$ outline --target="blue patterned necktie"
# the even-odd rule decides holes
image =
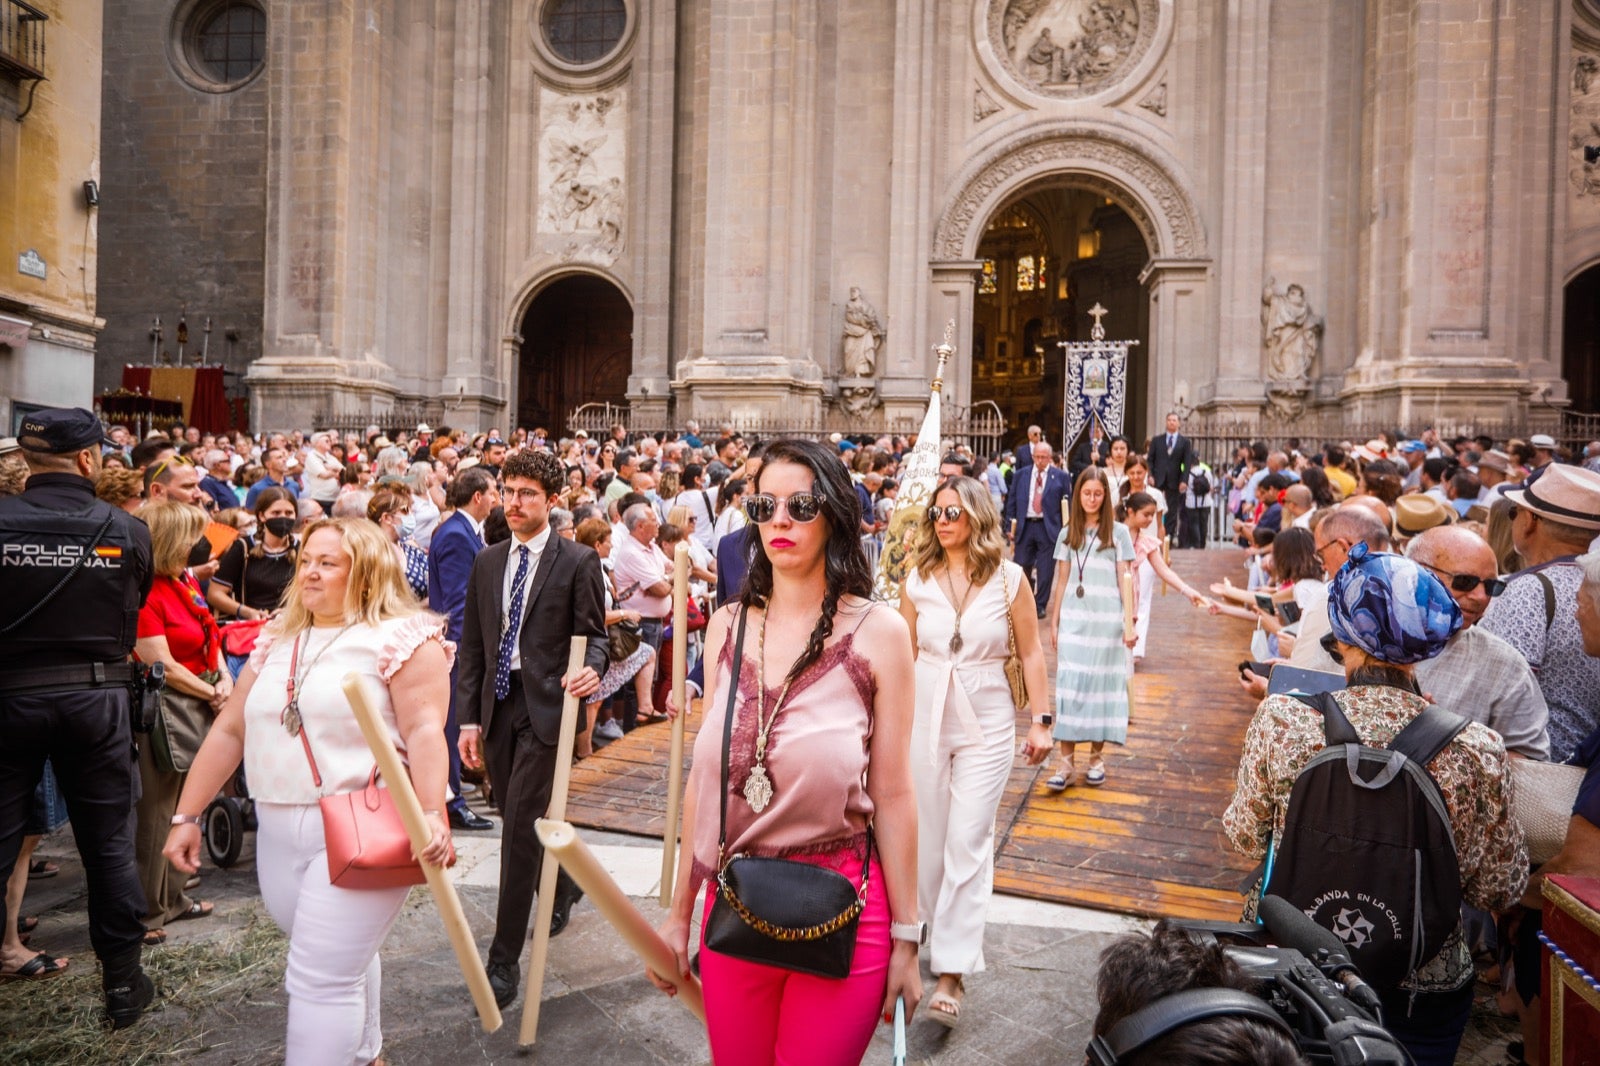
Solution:
[[[524,592],[530,554],[526,545],[518,545],[519,560],[512,582],[512,593],[508,617],[500,643],[495,676],[495,696],[497,700],[505,700],[509,694],[512,657],[520,630],[523,608]]]

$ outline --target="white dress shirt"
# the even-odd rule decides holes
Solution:
[[[510,610],[514,588],[513,583],[519,563],[519,548],[526,546],[529,553],[528,567],[522,581],[524,624],[529,606],[527,599],[527,590],[538,568],[542,554],[552,533],[548,523],[541,532],[526,540],[514,534],[510,553],[503,578],[502,597],[502,636],[510,622]],[[512,646],[511,671],[520,670],[520,632],[519,638]]]

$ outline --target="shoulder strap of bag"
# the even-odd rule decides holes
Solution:
[[[1465,717],[1430,704],[1399,732],[1388,746],[1388,750],[1400,752],[1420,766],[1425,767],[1466,727],[1468,721]]]
[[[739,616],[731,671],[729,677],[729,692],[727,702],[721,753],[721,797],[719,823],[719,842],[718,867],[722,865],[725,846],[731,740],[736,700],[742,666],[742,653],[746,630],[748,606],[740,606]],[[758,685],[765,681],[758,678]]]
[[[1342,744],[1361,744],[1361,738],[1343,711],[1334,695],[1328,691],[1311,695],[1295,693],[1295,698],[1301,702],[1318,710],[1322,714],[1326,744],[1330,746]]]
[[[299,735],[315,786],[320,790],[322,786],[322,780],[310,746],[308,732],[302,719],[300,724]],[[294,679],[297,667],[300,640],[298,634],[293,642],[286,686],[288,701],[294,701],[295,697]]]
[[[1012,600],[1005,568],[1005,562],[1003,559],[1000,565],[1000,573],[1005,601],[1004,608],[1008,631],[1008,658],[1016,656],[1017,650],[1012,613]]]
[[[714,523],[716,519],[716,513],[709,496],[707,490],[703,489],[699,491],[706,509],[708,525]]]
[[[1547,635],[1553,623],[1556,611],[1556,597],[1553,583],[1548,576],[1541,571],[1534,571],[1534,575],[1540,583],[1543,595],[1545,623]]]

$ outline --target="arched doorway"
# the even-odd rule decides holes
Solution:
[[[625,295],[610,281],[591,275],[572,275],[556,280],[544,288],[529,305],[520,329],[519,387],[516,424],[531,429],[542,425],[556,435],[567,431],[566,420],[575,408],[590,402],[625,403],[627,383],[632,364],[632,309]]]
[[[1562,374],[1567,383],[1569,397],[1574,410],[1585,413],[1600,413],[1600,262],[1577,274],[1565,287],[1564,307]]]
[[[1075,443],[1062,440],[1064,357],[1058,342],[1087,340],[1092,323],[1086,312],[1098,304],[1107,311],[1104,321],[1109,339],[1140,341],[1130,350],[1124,432],[1139,448],[1148,430],[1144,420],[1149,350],[1149,297],[1138,276],[1152,255],[1139,228],[1124,208],[1101,192],[1070,184],[1034,189],[1002,206],[990,219],[979,242],[977,257],[983,264],[974,300],[972,402],[992,400],[1001,408],[1015,443],[1021,442],[1029,424],[1038,424],[1059,451]]]

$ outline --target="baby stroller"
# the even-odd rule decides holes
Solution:
[[[241,765],[219,795],[207,807],[203,815],[202,832],[207,851],[213,863],[220,868],[228,868],[236,863],[242,850],[245,834],[257,830],[257,823],[253,800],[249,797],[243,765]]]

